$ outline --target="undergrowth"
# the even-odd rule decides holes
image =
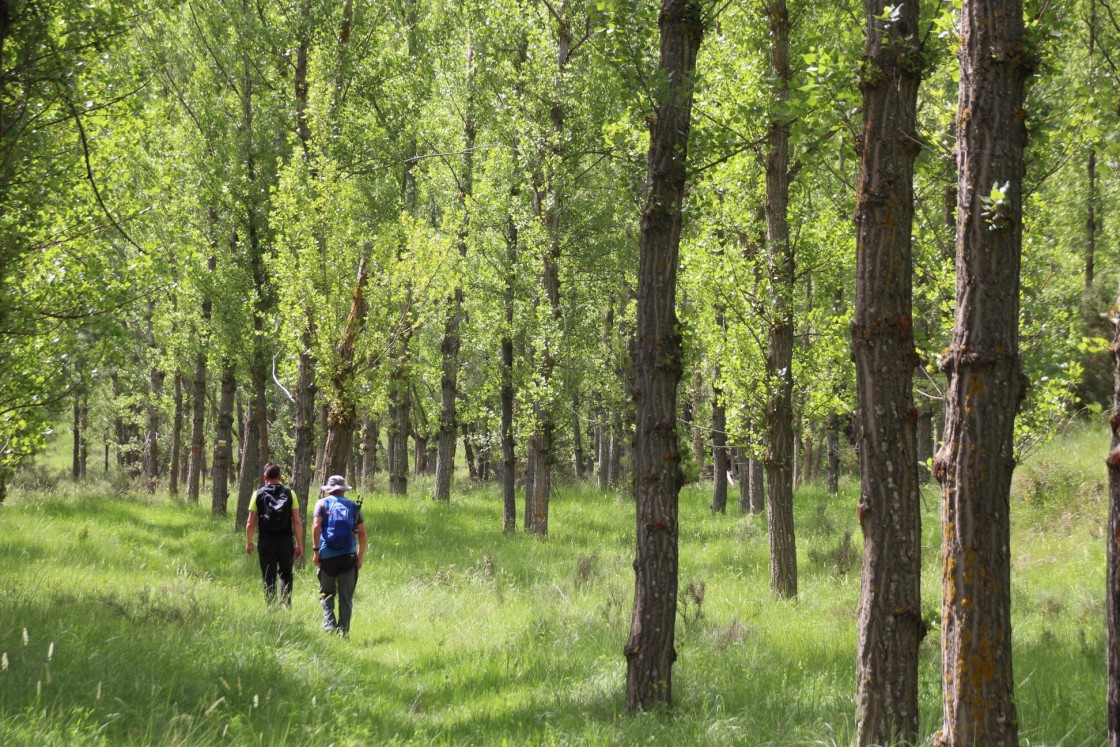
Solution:
[[[850,743],[853,735],[855,647],[861,537],[854,512],[859,482],[847,478],[835,497],[816,484],[799,489],[796,502],[800,572],[798,601],[779,601],[770,595],[765,517],[710,514],[710,483],[687,486],[680,495],[680,585],[672,711],[626,716],[624,647],[633,597],[633,503],[628,496],[566,485],[552,498],[548,538],[501,533],[501,499],[495,490],[459,486],[451,505],[436,504],[417,489],[407,499],[375,493],[365,497],[371,548],[360,577],[350,640],[322,635],[313,569],[298,570],[292,610],[267,608],[260,593],[258,568],[228,518],[212,518],[207,508],[102,482],[92,492],[59,477],[39,484],[26,477],[0,512],[0,743],[7,745],[574,744],[825,745]],[[1105,743],[1104,552],[1106,432],[1084,428],[1060,439],[1018,469],[1012,504],[1014,659],[1022,740],[1033,745],[1094,745]],[[929,744],[940,720],[938,493],[931,485],[924,494],[923,616],[933,628],[921,648],[922,730]]]

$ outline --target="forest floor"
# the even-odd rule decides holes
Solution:
[[[40,466],[0,509],[0,745],[235,745],[528,744],[847,745],[854,730],[854,666],[861,538],[855,516],[859,482],[847,476],[837,497],[814,485],[798,490],[796,508],[800,593],[795,603],[770,596],[765,518],[748,516],[709,514],[711,484],[688,485],[680,496],[680,600],[671,710],[630,717],[625,712],[625,657],[633,590],[633,505],[625,495],[576,486],[561,487],[551,501],[548,538],[501,533],[501,499],[495,488],[460,490],[446,506],[428,499],[430,484],[416,480],[407,499],[372,491],[364,499],[371,546],[358,585],[351,638],[344,640],[321,632],[315,575],[309,566],[298,571],[291,610],[265,607],[257,567],[229,518],[213,519],[205,506],[98,485],[78,487]],[[1105,743],[1105,557],[1107,429],[1079,426],[1033,454],[1017,469],[1012,504],[1014,667],[1022,743],[1033,745],[1100,745]],[[928,745],[940,722],[938,491],[931,485],[924,491],[923,611],[932,629],[921,649],[922,732]]]

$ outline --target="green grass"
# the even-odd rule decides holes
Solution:
[[[849,744],[854,728],[854,655],[861,541],[854,511],[859,483],[848,477],[836,498],[814,485],[797,492],[800,599],[781,602],[770,596],[766,529],[762,517],[710,516],[708,484],[681,492],[681,597],[672,711],[626,716],[624,646],[632,601],[633,507],[628,497],[566,487],[553,497],[548,539],[501,534],[501,498],[491,489],[457,493],[450,506],[434,504],[419,484],[407,500],[374,493],[365,502],[371,547],[359,582],[351,639],[328,638],[320,631],[315,579],[309,567],[298,571],[292,610],[266,609],[259,588],[259,571],[227,519],[213,520],[206,508],[102,486],[90,493],[62,480],[16,490],[0,510],[0,739],[4,745],[415,744]],[[1024,745],[1096,745],[1105,743],[1104,591],[1105,455],[1108,433],[1084,428],[1060,439],[1019,467],[1013,499],[1013,601],[1017,698]],[[933,621],[939,611],[938,494],[931,487],[925,495],[924,610]],[[941,718],[937,627],[921,648],[922,731],[930,743]]]

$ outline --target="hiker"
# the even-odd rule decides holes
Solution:
[[[263,472],[264,486],[257,490],[250,501],[246,532],[246,555],[254,552],[254,531],[259,529],[258,544],[257,548],[266,602],[272,605],[277,599],[277,576],[280,582],[279,597],[281,605],[290,608],[294,560],[303,556],[304,532],[300,514],[295,505],[295,500],[291,490],[280,482],[281,470],[280,465],[268,462]]]
[[[319,567],[317,573],[320,583],[320,598],[323,611],[323,628],[328,632],[337,632],[348,637],[352,608],[352,600],[367,544],[366,530],[360,507],[345,496],[345,492],[352,489],[341,475],[332,475],[321,488],[324,495],[315,506],[313,528],[314,564]],[[335,615],[335,600],[338,596],[338,616]]]

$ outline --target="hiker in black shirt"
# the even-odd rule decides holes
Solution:
[[[258,554],[266,601],[271,604],[277,600],[276,582],[278,575],[280,581],[279,598],[283,606],[290,607],[294,560],[303,555],[304,534],[300,514],[296,509],[294,497],[290,489],[280,483],[281,466],[271,463],[266,464],[263,476],[265,485],[257,490],[250,502],[246,531],[246,554],[254,553],[254,531],[259,529],[258,544]]]

